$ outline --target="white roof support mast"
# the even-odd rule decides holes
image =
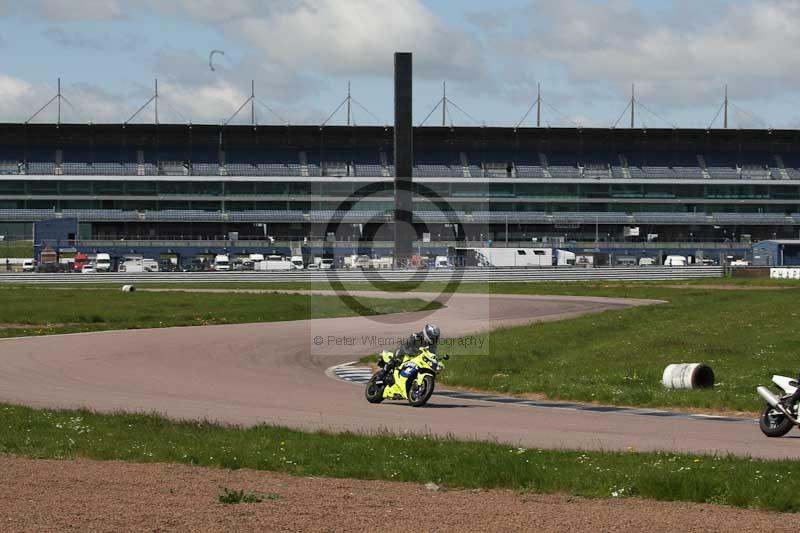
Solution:
[[[154,124],[157,125],[159,124],[158,96],[158,81],[156,78],[154,81],[154,92],[152,96],[125,121],[124,121],[123,125],[127,125],[129,123],[142,111],[152,102],[154,102]]]

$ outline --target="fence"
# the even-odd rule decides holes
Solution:
[[[66,273],[51,274],[41,273],[0,273],[0,283],[23,283],[27,284],[54,283],[274,283],[282,282],[295,283],[327,283],[338,281],[343,283],[418,282],[526,282],[553,281],[584,281],[591,280],[624,281],[673,280],[722,277],[725,270],[721,267],[651,267],[605,268],[584,268],[474,269],[431,271],[387,270],[374,271],[346,270],[325,271],[227,272],[202,272],[190,273],[170,272],[148,273],[98,273],[88,274]]]

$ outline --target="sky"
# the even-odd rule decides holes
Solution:
[[[535,126],[535,110],[524,116],[536,99],[538,84],[542,91],[542,126],[628,127],[632,84],[636,95],[636,127],[722,127],[721,105],[726,84],[729,92],[729,128],[800,128],[800,2],[791,0],[221,0],[0,0],[0,122],[20,122],[27,119],[56,94],[57,77],[62,79],[62,122],[120,123],[129,119],[152,95],[154,78],[159,84],[159,120],[163,123],[249,123],[249,106],[231,120],[234,113],[248,98],[254,80],[258,124],[345,124],[346,105],[332,116],[351,84],[353,122],[360,125],[389,124],[393,121],[392,53],[399,50],[414,53],[414,122],[419,125],[440,101],[445,81],[449,103],[446,125]],[[34,118],[32,122],[55,122],[57,106],[51,105]],[[154,122],[152,104],[133,118],[132,122]],[[441,106],[424,123],[442,124]]]

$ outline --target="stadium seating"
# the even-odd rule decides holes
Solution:
[[[556,165],[550,164],[548,169],[552,177],[557,178],[577,178],[581,177],[580,171],[576,166]]]
[[[5,175],[20,174],[20,163],[13,161],[0,161],[0,174]]]
[[[543,167],[536,165],[537,166],[529,165],[516,165],[517,176],[524,178],[544,178],[545,176]]]
[[[379,164],[375,164],[369,163],[365,164],[361,163],[357,163],[354,165],[355,171],[355,176],[364,177],[379,177],[383,176],[383,167]]]
[[[225,150],[221,165],[220,153],[214,149],[195,150],[166,148],[139,150],[128,148],[68,149],[33,149],[19,154],[8,148],[0,150],[0,175],[127,176],[165,176],[340,177],[376,177],[393,176],[392,154],[363,148],[301,150],[247,148]],[[421,150],[414,155],[413,176],[425,178],[455,178],[488,179],[496,178],[571,179],[697,180],[701,179],[726,180],[800,180],[800,156],[753,151],[745,153],[717,152],[699,155],[693,151],[638,153],[621,153],[601,151],[580,153],[564,151],[541,153],[534,151],[503,150],[441,151]]]
[[[460,165],[456,168],[447,165],[439,164],[418,164],[413,167],[413,175],[417,177],[464,177],[463,169]]]
[[[158,165],[158,171],[159,175],[174,176],[182,176],[189,175],[189,165],[181,161],[161,160]]]
[[[66,162],[61,164],[61,173],[64,175],[94,175],[94,170],[90,164],[84,163],[74,163]]]
[[[28,162],[26,166],[27,174],[34,175],[51,175],[55,174],[55,162]]]
[[[193,163],[191,167],[191,174],[201,176],[216,176],[220,175],[220,165],[217,163]]]

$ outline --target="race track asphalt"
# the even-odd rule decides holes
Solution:
[[[608,310],[655,303],[651,301],[582,297],[456,294],[447,298],[446,307],[435,311],[368,317],[339,318],[286,322],[120,331],[6,339],[0,341],[0,401],[49,408],[86,407],[104,412],[117,410],[155,412],[177,419],[202,419],[244,425],[268,423],[310,430],[410,432],[503,442],[513,446],[603,450],[662,450],[711,454],[732,454],[771,458],[800,458],[800,441],[796,438],[767,439],[754,424],[552,409],[434,396],[426,408],[414,408],[402,403],[367,404],[362,388],[326,376],[325,369],[379,350],[378,343],[404,337],[427,322],[436,322],[447,337],[457,337],[501,327],[567,318]],[[436,294],[414,293],[414,297],[434,299]],[[384,293],[358,293],[367,296],[392,297]]]

